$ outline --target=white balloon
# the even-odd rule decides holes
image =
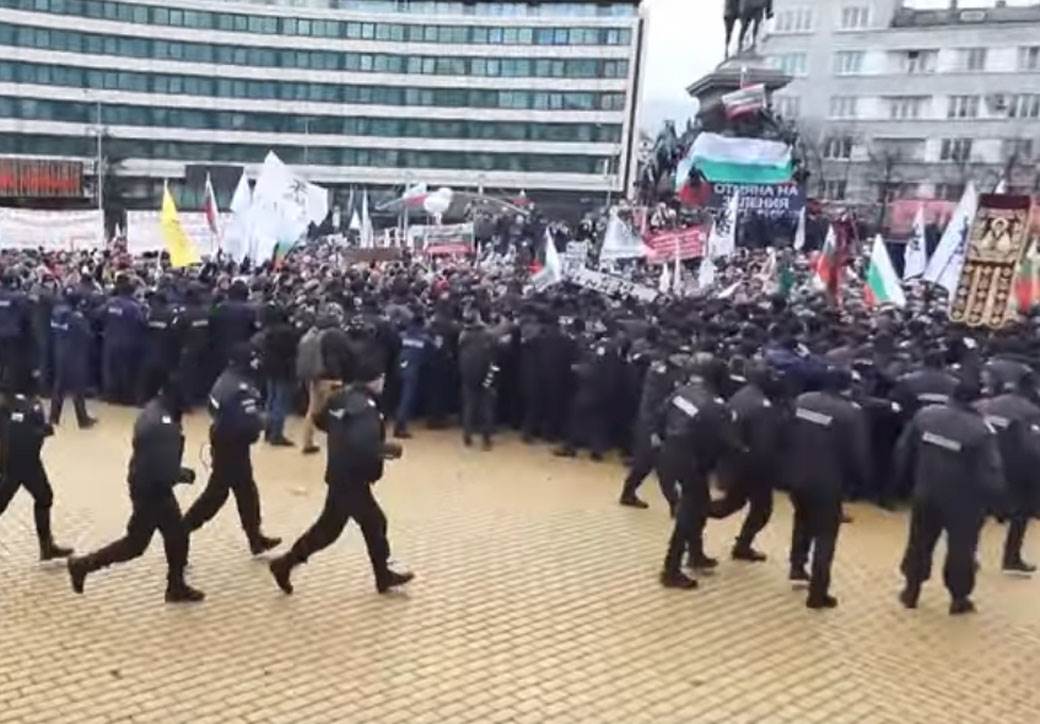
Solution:
[[[445,213],[451,204],[451,197],[438,193],[429,194],[423,201],[423,206],[427,213],[434,215],[441,215]]]

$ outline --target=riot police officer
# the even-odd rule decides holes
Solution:
[[[230,491],[234,493],[241,523],[253,555],[258,555],[279,545],[282,540],[265,536],[261,531],[261,509],[258,490],[254,479],[249,449],[259,438],[263,423],[260,407],[260,393],[251,380],[255,365],[255,358],[249,346],[241,343],[231,353],[228,368],[217,380],[211,393],[208,407],[211,417],[210,436],[213,469],[206,487],[184,516],[184,524],[189,533],[196,531],[215,516],[227,499]]]
[[[498,371],[495,361],[497,338],[481,321],[475,310],[469,310],[465,319],[466,324],[459,337],[459,370],[461,382],[463,441],[467,447],[471,445],[474,431],[479,431],[483,438],[484,450],[490,450],[492,446],[492,434],[494,427],[496,375]]]
[[[89,350],[93,334],[89,321],[82,309],[82,300],[77,289],[68,289],[65,294],[64,301],[55,308],[50,325],[54,340],[54,384],[52,392],[49,417],[51,425],[58,425],[66,396],[71,394],[78,424],[81,429],[87,429],[96,424],[97,420],[89,416],[85,405],[84,393],[89,377]]]
[[[976,609],[970,599],[975,583],[976,552],[979,534],[986,513],[1004,494],[1003,471],[997,435],[971,403],[979,393],[977,379],[966,378],[959,382],[948,404],[927,406],[919,411],[904,430],[896,449],[896,476],[913,482],[913,499],[909,537],[901,568],[907,583],[899,599],[908,608],[916,608],[922,584],[930,577],[934,548],[942,531],[947,532],[947,556],[944,568],[944,580],[952,598],[950,609],[952,615],[970,613]]]
[[[53,492],[48,480],[40,455],[44,440],[53,433],[53,427],[47,423],[40,403],[35,399],[8,391],[0,393],[0,516],[4,512],[19,487],[24,487],[34,500],[34,519],[39,545],[40,559],[45,561],[70,556],[73,550],[55,544],[51,529],[51,511],[53,503]]]
[[[420,384],[424,368],[431,353],[431,341],[426,333],[422,316],[417,313],[411,318],[401,336],[401,344],[398,356],[398,375],[400,382],[400,394],[395,417],[394,436],[398,438],[407,439],[411,437],[408,426],[416,411],[420,394]]]
[[[666,360],[659,354],[648,351],[647,355],[653,357],[644,376],[634,433],[633,455],[628,475],[625,480],[619,501],[621,505],[645,509],[649,506],[637,496],[638,488],[656,466],[658,451],[652,441],[656,433],[655,426],[660,409],[675,388],[681,371],[688,363],[686,355],[673,355]],[[662,493],[673,516],[678,502],[678,494],[674,486],[665,486],[659,478]]]
[[[189,285],[186,291],[183,305],[177,309],[176,326],[180,356],[178,368],[178,375],[182,381],[188,401],[194,405],[206,397],[208,391],[207,383],[210,379],[207,374],[210,352],[210,311],[203,301],[203,288],[198,284],[194,283]]]
[[[133,290],[129,278],[123,273],[116,278],[115,295],[102,307],[103,321],[102,373],[104,393],[112,403],[132,404],[135,400],[140,354],[144,339],[146,312],[133,297]]]
[[[688,577],[680,570],[684,550],[689,550],[689,567],[693,569],[712,569],[718,562],[705,554],[703,547],[703,532],[710,502],[709,477],[726,454],[743,449],[737,437],[732,413],[716,392],[726,376],[726,366],[717,359],[709,358],[698,361],[689,380],[673,393],[659,415],[656,431],[662,445],[658,460],[658,473],[664,486],[679,485],[681,490],[673,531],[669,543],[660,580],[664,587],[690,589],[697,587],[697,581]]]
[[[316,425],[328,434],[328,448],[325,478],[328,488],[324,507],[316,522],[303,534],[286,554],[271,561],[270,569],[277,584],[287,595],[292,593],[291,573],[294,567],[307,561],[310,556],[335,542],[351,517],[357,522],[364,537],[378,592],[384,593],[411,580],[413,574],[394,572],[389,565],[390,548],[387,539],[387,520],[372,492],[372,487],[383,475],[384,459],[400,458],[401,449],[398,444],[385,442],[385,428],[378,401],[383,385],[383,360],[371,347],[354,356],[349,376],[351,383],[333,393],[315,421]]]
[[[770,520],[773,507],[773,488],[779,468],[782,450],[783,428],[786,421],[783,409],[780,382],[764,364],[750,363],[745,371],[746,383],[727,402],[735,414],[740,438],[746,451],[728,457],[721,466],[720,478],[724,481],[725,493],[723,498],[712,501],[709,514],[711,518],[725,518],[748,504],[749,509],[732,550],[733,559],[753,562],[766,561],[766,556],[753,548],[754,539]]]
[[[149,295],[146,325],[146,334],[138,387],[138,399],[142,401],[150,400],[162,389],[168,376],[176,371],[180,358],[179,324],[175,309],[169,304],[165,292],[155,291]]]
[[[796,398],[790,430],[788,481],[795,512],[790,558],[790,577],[792,581],[809,581],[807,607],[817,609],[835,607],[838,602],[829,592],[831,567],[842,517],[842,502],[848,489],[856,489],[870,479],[869,442],[865,415],[859,406],[841,394],[850,390],[852,379],[850,373],[840,369],[831,369],[823,375],[822,391],[804,393]],[[811,576],[806,574],[804,567],[812,548]]]
[[[228,291],[228,298],[216,306],[211,314],[210,325],[212,352],[211,363],[214,365],[211,380],[220,375],[226,367],[230,351],[238,345],[249,341],[258,328],[258,310],[248,299],[249,289],[243,280],[234,280]]]
[[[170,603],[203,601],[204,594],[188,585],[184,578],[188,555],[189,535],[173,492],[173,485],[194,482],[194,471],[181,467],[184,445],[181,418],[185,403],[178,379],[171,378],[160,395],[147,404],[136,420],[133,432],[133,451],[129,465],[128,480],[132,509],[125,536],[88,555],[68,558],[68,567],[73,591],[83,593],[86,575],[116,563],[132,560],[145,552],[157,529],[163,538],[168,569],[166,601]]]
[[[1029,520],[1037,511],[1037,502],[1040,498],[1040,475],[1037,471],[1040,464],[1040,408],[1035,403],[1036,393],[1034,373],[1025,371],[1006,384],[1012,389],[996,397],[979,401],[976,406],[990,426],[996,431],[1007,487],[1005,500],[999,512],[1006,514],[1009,526],[1003,554],[1003,568],[1006,572],[1032,574],[1037,567],[1023,561],[1021,551]]]
[[[19,392],[27,392],[30,356],[29,335],[29,301],[27,295],[19,287],[19,278],[15,272],[7,269],[0,278],[0,383],[12,390]]]

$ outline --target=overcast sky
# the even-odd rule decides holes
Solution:
[[[655,133],[663,119],[674,118],[681,124],[692,113],[692,104],[685,92],[686,86],[714,68],[723,58],[723,31],[722,16],[723,0],[643,0],[649,8],[648,58],[645,79],[641,127]],[[907,5],[913,7],[945,7],[949,0],[908,0]],[[993,0],[960,0],[961,7],[993,6]],[[1037,0],[1010,0],[1010,5],[1029,5]],[[815,0],[819,2],[830,2],[835,0]]]

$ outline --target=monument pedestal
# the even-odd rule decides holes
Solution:
[[[700,101],[699,117],[709,117],[720,103],[721,96],[745,86],[764,84],[768,97],[791,82],[793,77],[768,65],[765,58],[753,51],[743,51],[722,62],[714,71],[704,76],[687,87],[687,92]]]

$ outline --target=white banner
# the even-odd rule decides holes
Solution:
[[[49,251],[65,251],[103,248],[101,212],[95,209],[82,211],[0,208],[0,248],[36,249],[40,247]]]
[[[409,244],[413,249],[432,255],[465,254],[472,253],[474,246],[474,228],[472,223],[463,223],[450,225],[415,225],[408,227],[407,232]]]
[[[127,248],[129,253],[137,254],[165,250],[165,243],[160,224],[160,211],[127,211]],[[178,216],[181,226],[186,234],[196,245],[202,256],[215,256],[219,240],[214,238],[204,212],[187,212],[179,211]],[[231,218],[231,214],[221,213],[218,217],[218,228],[222,229],[226,228]]]
[[[579,268],[567,277],[567,281],[587,289],[591,289],[607,295],[624,295],[632,296],[641,301],[652,302],[658,295],[658,291],[650,287],[634,283],[622,278],[585,268]]]
[[[570,276],[575,270],[585,267],[587,261],[589,248],[588,242],[568,242],[565,251],[561,256],[562,267],[564,276]]]

